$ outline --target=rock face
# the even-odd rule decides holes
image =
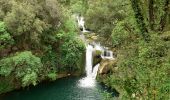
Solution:
[[[98,74],[100,75],[107,74],[111,72],[111,73],[115,71],[116,69],[116,60],[113,60],[105,59],[101,61]]]
[[[94,66],[101,62],[102,58],[101,59],[101,54],[102,52],[98,50],[95,50],[93,53],[93,66]]]
[[[101,56],[102,52],[103,51],[98,50],[94,50],[96,51],[93,51],[93,56],[92,54],[93,58],[93,66],[98,65],[96,64],[100,63],[100,66],[98,71],[98,75],[109,74],[107,73],[114,72],[116,69],[116,60],[114,59],[110,59],[104,58],[103,60]]]

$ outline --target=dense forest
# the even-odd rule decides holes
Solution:
[[[0,55],[1,60],[0,61],[0,93],[22,86],[23,87],[27,86],[31,84],[35,85],[44,79],[49,78],[55,81],[56,77],[56,73],[63,72],[69,72],[76,71],[80,70],[80,63],[81,63],[80,59],[85,49],[85,45],[77,36],[77,30],[70,16],[71,13],[66,9],[65,9],[55,0],[28,0],[30,1],[22,0],[10,0],[8,1],[4,0],[0,0],[0,21],[1,19],[0,26]]]
[[[22,87],[26,87],[32,85],[36,85],[44,80],[55,80],[59,77],[61,73],[72,74],[84,74],[84,55],[86,48],[86,44],[79,38],[80,30],[77,26],[73,15],[77,14],[85,17],[85,27],[99,36],[96,41],[100,41],[101,45],[106,45],[111,48],[116,56],[116,60],[113,64],[109,66],[109,71],[103,75],[98,75],[97,80],[112,88],[117,90],[120,94],[120,100],[170,100],[170,21],[170,0],[0,0],[0,94],[8,92]],[[108,100],[112,100],[112,97],[108,97]]]

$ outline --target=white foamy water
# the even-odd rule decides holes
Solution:
[[[92,72],[92,68],[93,56],[92,58],[93,47],[90,45],[89,44],[86,48],[86,72],[87,76],[91,76]]]
[[[102,59],[114,59],[113,54],[113,52],[109,50],[104,50],[101,55]]]
[[[113,57],[113,52],[106,49],[103,49],[105,48],[101,46],[100,43],[98,44],[94,42],[94,44],[93,42],[94,47],[91,45],[87,45],[86,48],[86,64],[85,68],[86,72],[86,77],[85,77],[80,80],[79,81],[79,86],[88,88],[89,87],[94,87],[96,83],[96,79],[95,81],[97,74],[100,64],[97,64],[93,69],[92,63],[93,65],[93,51],[98,50],[102,52],[101,57],[104,59],[112,59]],[[83,28],[82,32],[88,32],[85,28],[85,24],[84,17],[80,16],[77,16],[77,19],[79,28]],[[85,38],[83,33],[82,35],[81,33],[80,38],[85,41]]]
[[[89,45],[86,47],[86,77],[82,78],[79,82],[79,86],[88,88],[89,87],[94,87],[96,83],[96,80],[95,79],[97,75],[98,69],[100,65],[101,64],[98,64],[93,68],[92,64],[93,60],[92,53],[94,49],[93,46]]]
[[[80,16],[77,16],[78,26],[84,30],[81,32],[90,32],[86,30],[85,25],[84,17]]]
[[[97,74],[100,64],[97,64],[93,69],[92,74],[92,78],[95,79],[97,75]]]

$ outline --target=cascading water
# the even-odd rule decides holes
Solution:
[[[103,50],[101,55],[102,59],[114,59],[113,54],[113,52],[109,50]]]
[[[93,48],[91,45],[89,45],[85,48],[87,49],[86,52],[86,71],[87,77],[91,76],[92,70],[92,64],[93,60],[92,56]]]
[[[86,88],[90,87],[94,87],[96,82],[95,79],[97,75],[98,67],[99,69],[100,64],[98,64],[93,68],[92,64],[93,60],[92,54],[94,50],[93,46],[92,45],[88,45],[86,48],[86,77],[81,79],[80,82],[79,86],[80,85],[82,87],[88,87]]]
[[[99,42],[97,45],[97,43],[93,43],[95,46],[95,50],[98,50],[102,52],[101,56],[103,60],[104,59],[114,59],[113,54],[113,53],[110,49],[109,51],[107,47],[102,47]]]
[[[88,32],[85,28],[85,24],[84,17],[80,16],[77,16],[78,26],[82,28],[84,30],[81,32]]]
[[[98,50],[100,50],[102,52],[101,56],[104,60],[105,58],[107,59],[111,59],[113,58],[113,54],[112,51],[105,50],[101,45],[94,42],[94,44],[93,42],[94,47],[91,45],[87,45],[86,48],[86,67],[85,65],[86,71],[86,77],[82,78],[80,81],[79,86],[84,87],[94,87],[96,83],[95,79],[97,75],[97,74],[100,64],[98,64],[93,68],[92,64],[93,62],[93,51]],[[81,28],[83,28],[83,31],[81,32],[85,33],[83,32],[88,32],[85,28],[85,24],[84,17],[78,16],[77,15],[78,26]],[[85,41],[85,39],[84,34],[81,34],[80,37],[83,38],[81,39]],[[103,53],[107,52],[106,53],[106,54]]]
[[[94,78],[95,79],[97,75],[97,74],[100,64],[97,64],[93,69],[92,74],[92,78]]]

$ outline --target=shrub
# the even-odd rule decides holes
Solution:
[[[55,72],[51,72],[49,73],[48,74],[48,78],[49,78],[54,81],[55,80],[57,79],[57,76]]]
[[[80,60],[85,49],[85,46],[82,40],[75,38],[76,39],[68,40],[70,41],[64,43],[61,48],[62,52],[61,55],[62,53],[62,63],[64,66],[64,68],[69,69],[67,70],[72,71],[80,69],[78,65],[79,65],[78,62]]]
[[[14,74],[16,79],[20,80],[22,83],[22,87],[27,86],[31,84],[36,85],[37,79],[38,81],[38,75],[41,71],[42,65],[40,58],[39,58],[35,56],[29,51],[25,51],[23,52],[17,53],[13,56],[0,60],[0,75],[4,76],[8,76],[12,74],[12,73]]]

